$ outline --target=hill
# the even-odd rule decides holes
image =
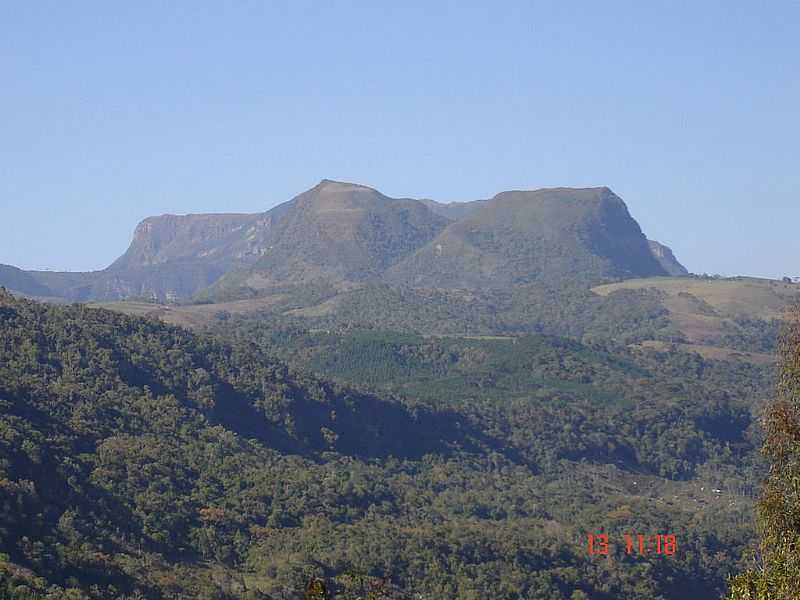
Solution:
[[[459,335],[518,335],[526,333],[545,333],[581,339],[588,338],[614,339],[630,343],[671,335],[667,314],[658,297],[647,291],[622,290],[607,296],[601,296],[579,286],[523,286],[510,290],[456,290],[415,288],[364,283],[341,291],[329,285],[301,286],[241,300],[183,305],[167,305],[139,302],[113,302],[88,305],[162,320],[168,323],[201,329],[219,322],[223,323],[234,317],[272,323],[279,326],[289,324],[305,328],[325,329],[363,325],[421,333]]]
[[[665,317],[669,323],[669,328],[674,334],[671,340],[656,339],[647,343],[654,347],[662,347],[666,341],[674,342],[689,350],[696,351],[710,357],[718,357],[731,354],[727,349],[754,360],[772,360],[780,324],[786,308],[800,300],[800,285],[765,279],[740,277],[728,278],[679,277],[674,278],[634,279],[593,288],[593,292],[605,296],[625,291],[654,294],[666,311]]]
[[[37,280],[31,273],[9,265],[0,265],[0,282],[6,287],[19,293],[31,296],[47,296],[51,294],[50,289]]]
[[[673,345],[709,357],[772,363],[783,310],[800,299],[800,285],[753,278],[718,279],[691,277],[672,278],[658,277],[607,284],[588,290],[578,286],[523,286],[510,290],[457,290],[412,288],[382,285],[362,285],[343,291],[324,286],[300,288],[244,300],[207,304],[170,306],[147,303],[109,303],[100,306],[128,313],[146,315],[179,325],[201,328],[235,317],[308,328],[328,329],[359,324],[428,334],[517,336],[528,333],[547,333],[583,340],[601,339],[665,349]]]
[[[421,334],[475,336],[517,336],[533,333],[553,334],[583,341],[608,340],[662,350],[677,348],[709,358],[772,364],[784,309],[800,300],[800,285],[755,278],[704,278],[694,277],[636,279],[584,289],[579,286],[524,286],[509,290],[465,290],[429,289],[379,285],[361,285],[345,291],[323,286],[310,286],[237,301],[180,306],[145,303],[107,303],[99,306],[131,314],[144,315],[170,323],[201,329],[227,323],[230,319],[260,321],[275,326],[325,330],[356,326],[396,329]]]

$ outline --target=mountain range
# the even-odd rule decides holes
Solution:
[[[26,271],[10,266],[0,265],[0,285],[24,295],[67,301],[111,301],[137,298],[167,302],[184,302],[200,296],[216,300],[254,297],[301,285],[320,283],[342,291],[366,282],[418,288],[457,289],[505,289],[534,284],[556,284],[566,281],[587,287],[630,278],[687,274],[668,247],[647,239],[621,199],[607,188],[570,189],[566,188],[503,192],[490,199],[445,204],[426,199],[392,198],[364,185],[323,180],[317,186],[263,213],[172,215],[149,217],[136,226],[129,249],[104,270],[81,273]]]

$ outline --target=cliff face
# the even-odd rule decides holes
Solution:
[[[147,218],[136,227],[131,244],[126,252],[105,270],[87,273],[30,272],[31,277],[38,285],[37,294],[57,297],[70,301],[112,301],[133,298],[139,298],[167,302],[187,299],[211,285],[225,274],[245,269],[255,263],[265,252],[275,225],[290,204],[286,203],[267,212],[254,214],[221,214],[165,215]]]
[[[263,251],[275,220],[269,213],[259,214],[207,214],[178,216],[168,215],[147,218],[138,225],[134,232],[133,240],[127,252],[108,268],[115,270],[145,267],[179,261],[192,261],[201,260],[229,268],[238,263],[247,264],[254,262]]]
[[[648,240],[649,247],[653,255],[667,273],[672,276],[680,276],[687,275],[689,272],[677,259],[670,248],[656,241]]]
[[[8,268],[0,271],[0,284],[28,295],[56,297],[69,301],[112,301],[133,298],[142,298],[166,302],[187,299],[211,285],[226,273],[248,268],[263,255],[275,224],[287,205],[283,205],[265,213],[251,214],[226,214],[164,215],[145,219],[136,228],[129,249],[105,270],[86,273],[29,272]]]

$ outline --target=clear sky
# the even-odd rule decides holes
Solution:
[[[428,197],[443,201],[485,198],[505,189],[607,185],[622,197],[649,237],[668,243],[691,271],[725,274],[800,275],[800,35],[800,2],[761,1],[679,2],[392,1],[78,2],[0,2],[0,262],[27,268],[82,270],[103,268],[125,250],[139,219],[164,213],[264,211],[327,178],[365,183],[393,196]]]

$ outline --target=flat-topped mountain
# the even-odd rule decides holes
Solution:
[[[262,214],[223,214],[167,215],[147,218],[136,227],[131,245],[126,252],[108,268],[116,270],[146,267],[170,262],[203,260],[229,267],[238,262],[254,262],[260,254],[273,222],[268,213]]]
[[[104,301],[137,298],[164,301],[185,300],[211,285],[226,273],[247,268],[261,256],[274,226],[291,204],[287,202],[263,213],[251,214],[212,214],[164,215],[146,218],[135,228],[132,242],[127,251],[107,268],[99,271],[79,273],[40,271],[24,271],[0,265],[0,285],[29,296],[69,301]]]
[[[414,286],[471,288],[487,286],[497,288],[531,284],[540,281],[568,280],[586,282],[668,274],[654,256],[639,226],[629,213],[623,201],[607,188],[576,189],[558,188],[533,191],[503,192],[449,226],[433,240],[391,270],[389,276],[392,281]]]
[[[89,273],[61,273],[0,268],[0,284],[27,295],[72,301],[104,301],[141,298],[163,301],[188,300],[202,292],[207,299],[249,297],[280,288],[322,282],[340,289],[364,282],[439,288],[507,287],[565,281],[587,286],[620,279],[686,272],[666,247],[648,242],[621,199],[606,188],[502,192],[492,199],[444,204],[429,200],[392,198],[364,185],[324,180],[311,189],[261,214],[225,214],[165,215],[145,219],[136,228],[129,249],[106,269]]]

